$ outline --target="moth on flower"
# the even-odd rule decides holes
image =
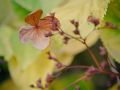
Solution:
[[[29,41],[32,42],[33,46],[41,50],[42,50],[48,47],[50,41],[50,37],[48,36],[51,36],[54,31],[58,31],[60,25],[59,21],[55,16],[54,18],[54,14],[52,14],[41,19],[40,18],[43,12],[40,8],[39,10],[38,10],[33,13],[29,15],[25,18],[25,22],[29,24],[29,26],[24,26],[20,28],[19,36],[22,43],[25,43]]]

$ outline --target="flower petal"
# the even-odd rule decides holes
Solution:
[[[20,32],[19,36],[22,43],[26,43],[31,39],[29,38],[33,36],[33,31],[34,33],[33,28],[34,27],[28,26],[29,27],[25,26],[27,27],[24,26],[20,28],[20,30],[19,34]]]
[[[35,30],[32,38],[31,40],[33,45],[33,46],[41,50],[45,49],[45,47],[46,49],[49,44],[50,38],[51,37],[47,37],[44,35],[48,33],[48,32],[41,30],[37,32]]]
[[[49,44],[49,37],[45,37],[45,34],[49,33],[49,31],[43,30],[39,30],[38,28],[38,30],[34,27],[31,26],[27,27],[22,27],[20,30],[20,39],[22,43],[27,43],[28,41],[32,42],[33,46],[41,50],[45,49]]]

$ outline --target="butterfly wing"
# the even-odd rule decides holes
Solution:
[[[29,15],[25,18],[25,22],[33,26],[36,26],[38,23],[41,16],[43,12],[40,8],[39,10],[38,10],[33,13]]]

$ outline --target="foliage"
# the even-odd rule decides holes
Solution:
[[[113,28],[108,29],[110,28],[106,28],[102,30],[101,31],[101,40],[102,40],[110,55],[111,56],[115,59],[115,61],[119,62],[120,64],[120,56],[119,58],[120,54],[120,42],[119,37],[120,39],[120,33],[119,35],[120,31],[120,25],[119,27],[120,23],[120,11],[119,13],[120,9],[120,6],[119,8],[120,1],[118,0],[113,0],[112,2],[111,0],[110,6],[109,4],[108,10],[104,18],[105,21],[113,23],[113,25],[114,25],[118,28],[115,28],[111,29]]]
[[[88,46],[92,46],[98,39],[100,33],[100,37],[108,52],[116,61],[120,63],[119,54],[120,56],[120,39],[119,41],[120,34],[119,36],[120,28],[119,26],[120,22],[120,16],[119,7],[120,1],[118,0],[111,0],[111,3],[109,4],[110,0],[65,0],[51,0],[52,3],[50,3],[50,0],[3,0],[5,1],[0,1],[0,11],[3,12],[0,16],[0,55],[4,56],[6,61],[8,62],[8,66],[12,80],[15,83],[8,82],[0,87],[1,90],[5,87],[9,87],[14,84],[15,84],[15,88],[12,89],[18,88],[21,90],[34,90],[28,86],[35,83],[35,81],[40,78],[42,80],[42,84],[45,85],[46,83],[46,78],[48,74],[50,74],[55,71],[55,62],[49,59],[46,53],[49,51],[52,51],[60,61],[62,63],[66,65],[70,65],[73,60],[74,56],[79,53],[86,49],[86,46],[82,43],[79,42],[75,40],[70,40],[68,44],[66,46],[63,42],[63,38],[59,35],[55,35],[51,38],[51,42],[49,46],[49,47],[42,51],[38,50],[31,45],[30,43],[25,45],[20,42],[19,37],[19,30],[18,28],[24,23],[24,19],[29,13],[38,9],[42,9],[43,13],[42,17],[46,16],[47,15],[51,12],[55,12],[55,16],[59,19],[61,24],[61,28],[64,32],[74,36],[72,31],[75,29],[72,24],[71,26],[70,20],[76,20],[80,23],[79,28],[80,33],[82,37],[86,37],[89,33],[91,33],[88,37],[87,41]],[[118,29],[114,28],[103,28],[100,32],[96,30],[97,31],[93,31],[95,27],[96,26],[88,22],[88,17],[91,16],[91,15],[100,20],[100,22],[104,21],[105,22],[111,22],[111,23],[116,25]],[[54,82],[56,83],[51,86],[52,90],[61,90],[71,82],[74,80],[77,75],[72,74],[74,75],[63,76],[65,77],[59,79]],[[86,89],[87,90],[94,90],[92,83],[89,81],[87,82],[83,80],[78,84],[80,85],[82,90]],[[4,7],[7,4],[8,8]],[[73,88],[70,88],[70,90],[73,90]]]

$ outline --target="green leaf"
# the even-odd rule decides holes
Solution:
[[[35,61],[38,57],[40,54],[42,52],[37,49],[31,46],[33,45],[29,44],[22,44],[19,39],[19,32],[18,31],[14,31],[13,35],[12,33],[11,41],[11,45],[13,50],[13,54],[16,58],[18,61],[18,63],[22,69],[24,69],[28,66],[34,62],[32,61]]]
[[[7,80],[0,85],[0,90],[20,90],[20,88],[16,87],[16,86],[12,80],[10,79],[8,80]]]
[[[120,1],[119,0],[115,0],[111,1],[111,2],[108,9],[107,13],[104,19],[106,19],[104,20],[112,23],[116,25],[117,25],[118,29],[107,29],[101,30],[101,39],[103,42],[103,43],[107,49],[109,53],[116,61],[120,63],[120,25],[119,27],[120,23],[120,9],[119,4],[120,6]]]
[[[52,86],[51,84],[50,90],[63,90],[69,85],[74,82],[74,81],[82,76],[82,75],[75,73],[74,74],[68,75],[63,76],[58,79],[55,80],[53,84]],[[76,86],[79,86],[80,88],[80,90],[94,90],[92,82],[90,81],[81,80]],[[75,87],[72,87],[72,86],[67,89],[69,90],[75,90]]]
[[[42,78],[42,83],[44,86],[46,82],[46,78],[47,74],[49,74],[53,72],[55,66],[53,61],[49,60],[46,52],[50,49],[49,48],[43,51],[42,52],[37,49],[31,46],[33,45],[29,44],[25,44],[27,45],[21,43],[18,36],[18,31],[14,31],[10,40],[11,41],[11,45],[13,50],[13,57],[8,61],[8,65],[12,79],[14,80],[15,84],[21,88],[23,89],[21,90],[34,90],[28,86],[35,83],[34,82],[40,78],[41,80]]]
[[[34,88],[34,89],[30,87],[31,84],[35,84],[35,82],[39,79],[43,80],[42,81],[42,84],[45,85],[46,83],[46,77],[47,75],[52,73],[54,69],[55,66],[53,61],[49,60],[47,56],[46,52],[42,52],[37,59],[34,59],[34,62],[23,70],[22,71],[19,65],[19,63],[16,56],[15,56],[12,58],[11,59],[8,63],[9,70],[12,78],[16,85],[22,89],[20,90],[36,90],[36,88]],[[31,53],[35,53],[33,52],[28,52]],[[26,51],[22,49],[22,50],[26,52]],[[31,57],[30,55],[32,54],[28,55]]]
[[[7,16],[7,12],[8,8],[5,7],[6,0],[2,1],[0,1],[0,12],[4,12],[0,15],[0,21],[4,21],[2,20]]]
[[[63,41],[62,38],[64,38],[60,36],[62,35],[57,34],[53,36],[52,36],[50,44],[51,51],[58,52],[56,51],[60,50],[63,45]]]
[[[117,90],[119,86],[119,84],[114,84],[113,86],[108,89],[109,90]]]
[[[18,5],[20,7],[18,8],[19,10],[17,11],[21,10],[22,8],[23,12],[26,10],[29,11],[33,11],[37,9],[42,9],[44,11],[44,15],[48,14],[51,10],[59,5],[63,0],[51,0],[51,4],[49,0],[34,0],[36,1],[32,0],[13,0],[15,7],[17,8]],[[23,10],[24,8],[25,10]],[[20,8],[21,6],[21,9]]]
[[[16,15],[17,15],[22,19],[23,19],[27,16],[25,15],[29,15],[27,14],[31,12],[30,11],[26,9],[25,8],[20,6],[19,4],[14,1],[12,3],[14,9],[16,13]]]
[[[114,24],[118,25],[119,27],[120,23],[120,11],[119,13],[120,9],[120,6],[119,8],[120,2],[119,0],[112,0],[110,4],[109,5],[107,12],[104,18],[105,21],[108,21],[113,23]]]
[[[12,10],[11,12],[12,9],[11,4],[11,0],[0,0],[0,13],[1,11],[0,18],[0,24],[4,24],[3,23],[8,21],[12,16]]]
[[[91,0],[93,1],[89,0],[68,0],[66,3],[62,4],[53,10],[56,13],[56,17],[60,20],[61,24],[61,27],[65,32],[70,34],[73,35],[73,30],[75,29],[73,25],[70,22],[70,20],[74,20],[72,19],[79,21],[80,24],[79,29],[82,37],[86,37],[91,31],[92,33],[90,33],[92,34],[88,36],[87,43],[90,47],[92,45],[98,40],[99,32],[95,31],[93,32],[92,31],[94,27],[95,26],[89,23],[88,22],[88,17],[92,15],[101,20],[102,20],[106,12],[107,6],[108,8],[108,2],[109,4],[110,0]],[[86,49],[85,45],[84,45],[81,43],[75,40],[70,40],[68,44],[63,47],[61,51],[63,50],[65,52],[73,54],[73,55],[77,53],[81,52]],[[74,47],[76,48],[71,48]]]
[[[5,56],[5,60],[9,60],[12,56],[13,53],[12,52],[10,39],[13,32],[12,28],[8,26],[4,26],[6,25],[0,27],[0,55]]]

